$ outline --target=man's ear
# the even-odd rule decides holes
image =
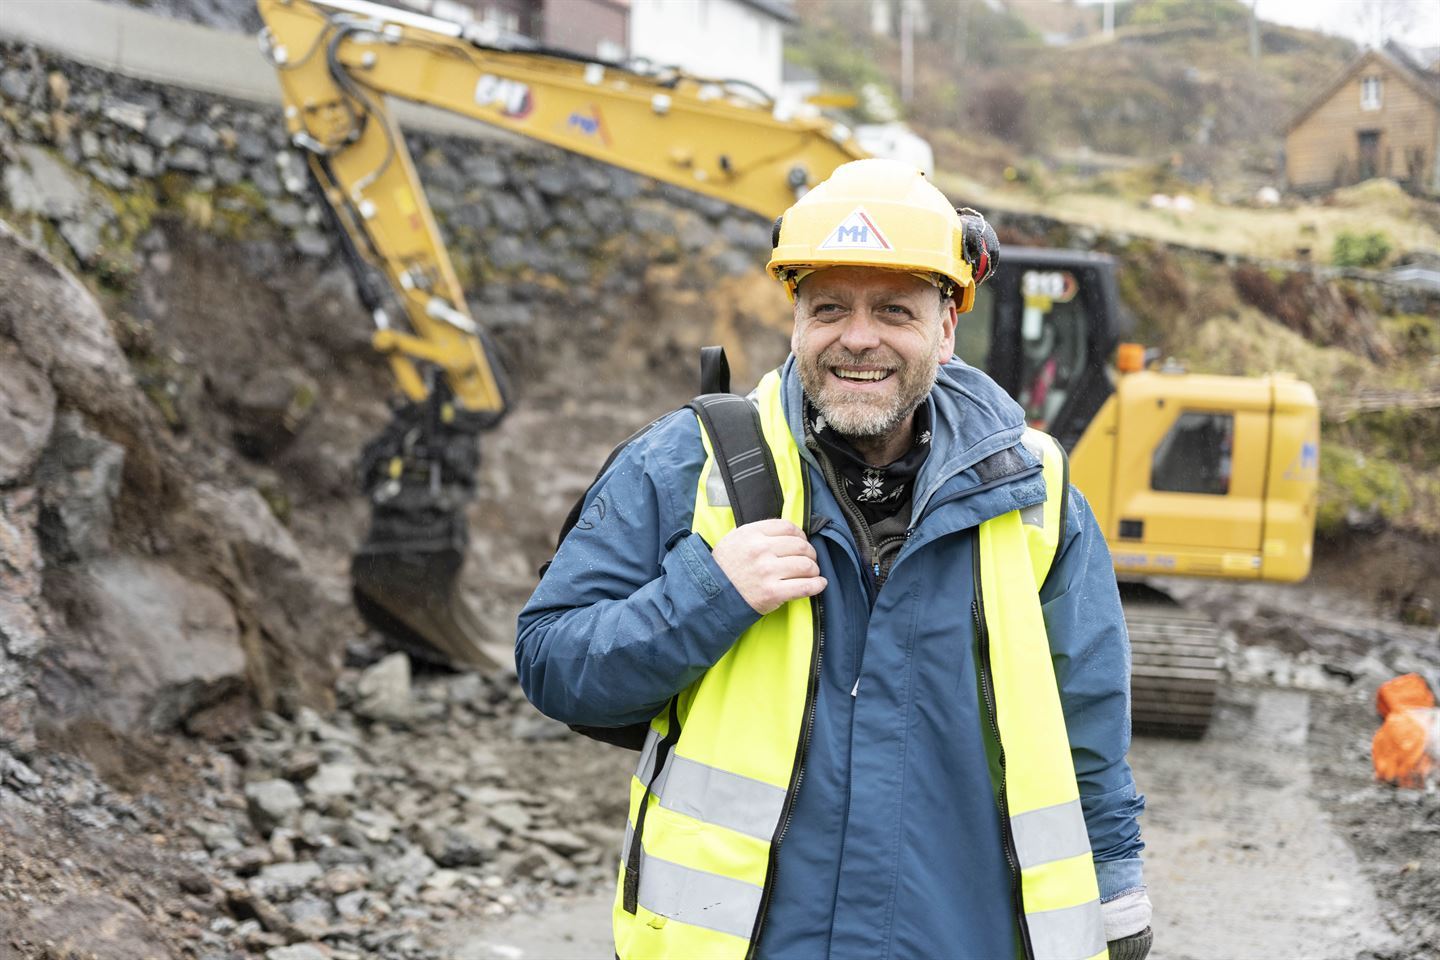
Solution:
[[[947,299],[941,307],[941,314],[942,334],[938,348],[938,355],[937,362],[943,364],[952,358],[954,352],[955,338],[955,333],[958,321],[958,312],[954,299]]]

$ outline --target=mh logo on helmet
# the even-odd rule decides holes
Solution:
[[[856,249],[889,250],[893,248],[867,214],[861,207],[856,207],[830,234],[818,249],[822,250],[835,249]]]

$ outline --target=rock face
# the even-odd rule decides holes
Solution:
[[[0,224],[0,404],[0,681],[0,743],[28,743],[38,702],[59,722],[94,717],[120,730],[169,729],[232,701],[274,703],[279,695],[324,707],[329,702],[340,650],[333,631],[320,626],[340,600],[320,591],[293,539],[254,487],[190,482],[196,468],[174,443],[142,391],[97,301],[71,274]]]
[[[354,455],[389,416],[382,400],[394,382],[370,346],[366,314],[308,185],[303,158],[288,146],[280,112],[119,77],[0,40],[0,216],[16,226],[0,230],[0,540],[8,559],[0,568],[0,743],[26,737],[37,706],[70,723],[89,716],[126,729],[173,725],[214,735],[233,733],[250,709],[332,708],[334,681],[348,645],[371,651],[376,642],[350,609],[345,561],[365,531],[365,507],[352,493]],[[473,599],[501,648],[559,520],[613,442],[690,394],[695,347],[727,341],[739,380],[784,355],[784,296],[759,274],[767,226],[724,205],[542,147],[428,136],[406,137],[476,315],[489,324],[522,394],[517,413],[490,436],[472,538]],[[360,711],[394,724],[413,722],[389,666]],[[563,727],[532,718],[514,722],[525,737],[565,736]],[[332,774],[328,791],[343,804],[344,782]],[[72,268],[104,295],[101,305]]]

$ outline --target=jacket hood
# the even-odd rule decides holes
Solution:
[[[918,516],[931,496],[947,482],[1003,450],[1014,448],[1023,463],[1022,472],[1039,462],[1020,441],[1026,427],[1023,409],[984,372],[953,358],[942,366],[927,401],[931,406],[932,438],[931,451],[918,477],[914,497],[914,513]],[[818,468],[818,464],[804,443],[803,396],[794,355],[790,356],[782,368],[784,403],[788,422],[803,458]],[[971,482],[978,484],[981,480],[972,473]]]

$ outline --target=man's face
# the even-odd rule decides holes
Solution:
[[[801,280],[797,294],[792,346],[804,392],[829,424],[842,434],[855,437],[884,437],[899,427],[930,392],[940,365],[952,355],[957,317],[952,299],[943,299],[935,286],[911,274],[883,269],[845,266],[822,269]]]

